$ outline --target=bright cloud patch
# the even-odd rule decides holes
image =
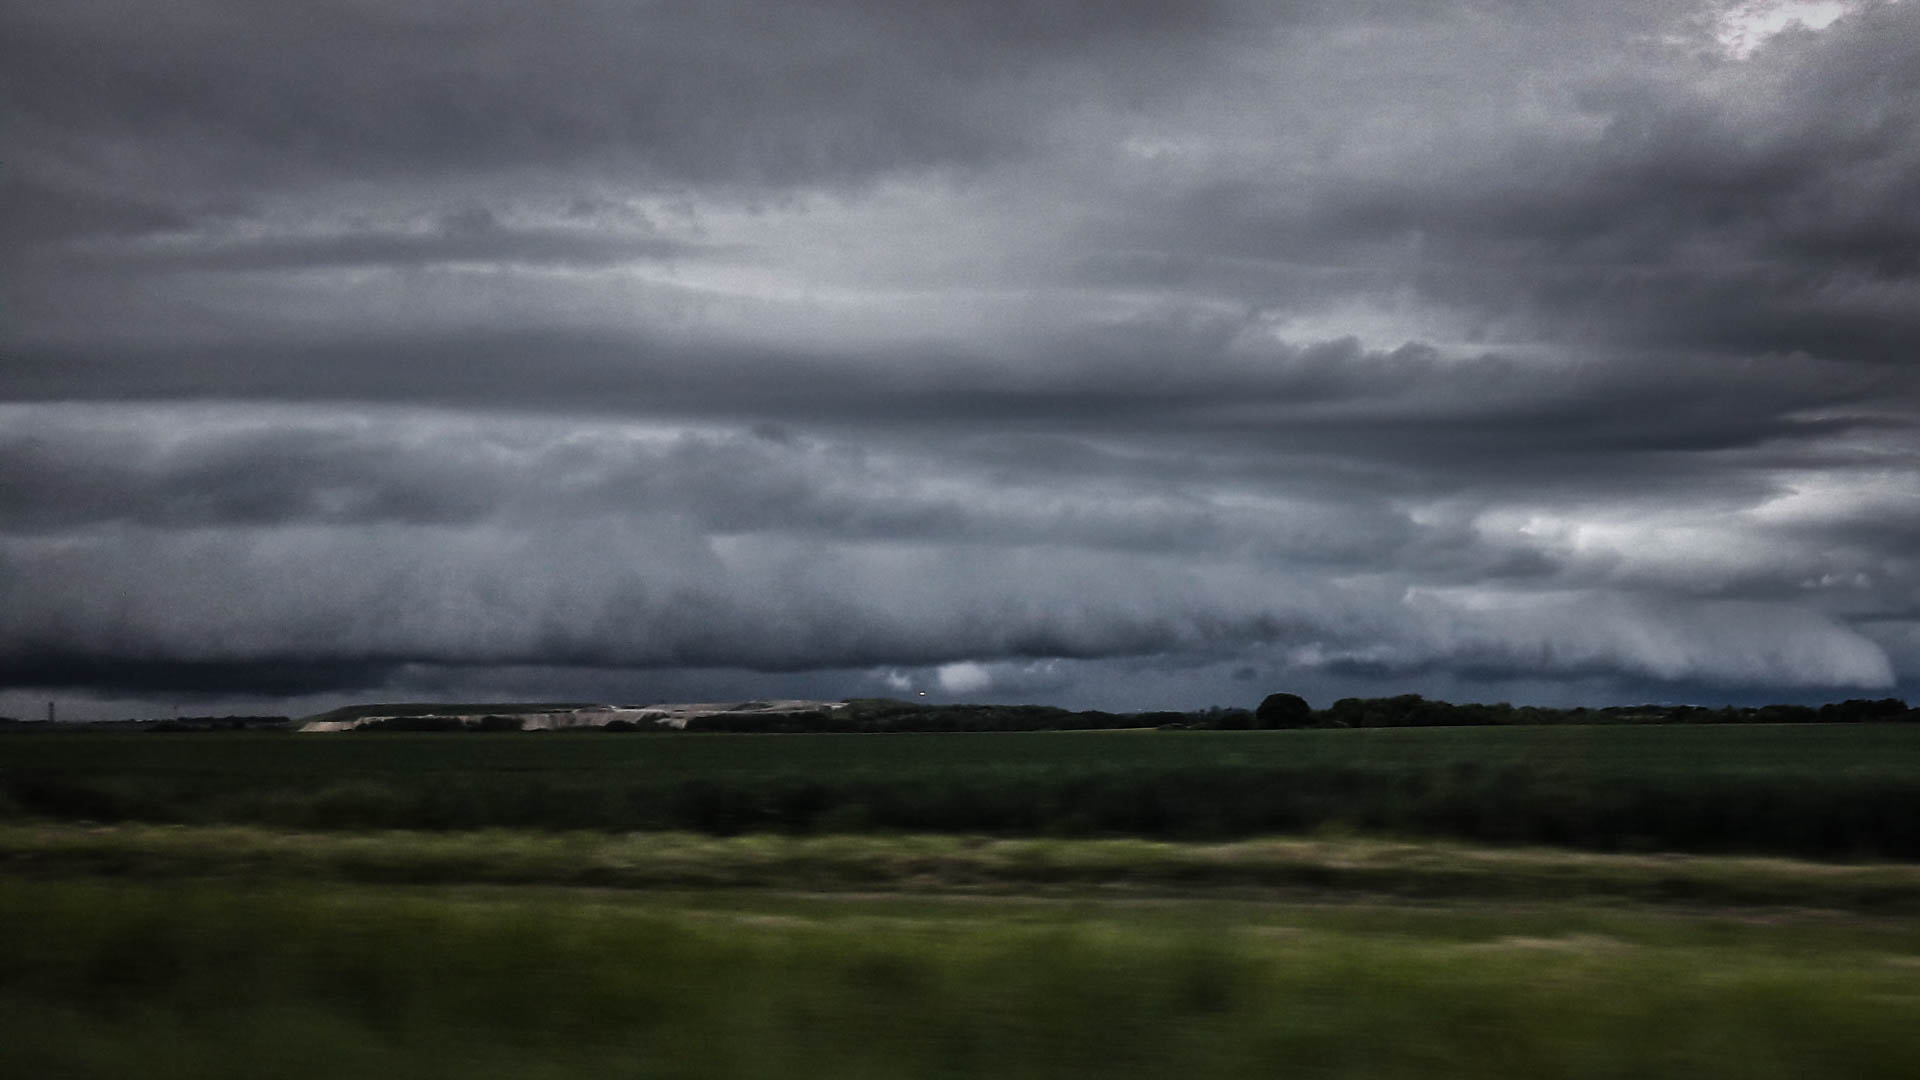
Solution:
[[[982,665],[969,661],[964,661],[940,666],[936,673],[940,687],[946,692],[952,694],[972,694],[987,690],[993,683],[992,674]]]
[[[1850,11],[1855,5],[1845,0],[1746,0],[1730,7],[1721,14],[1715,37],[1732,56],[1744,59],[1767,40],[1784,31],[1797,26],[1813,30],[1823,29]]]

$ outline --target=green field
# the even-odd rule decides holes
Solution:
[[[1351,899],[1338,905],[1185,897],[810,894],[450,886],[404,888],[258,873],[244,878],[146,879],[12,875],[0,879],[0,1056],[8,1075],[79,1077],[1251,1077],[1905,1077],[1920,1065],[1920,930],[1908,919],[1535,903],[1407,906]]]
[[[0,1075],[82,1077],[1244,1077],[1908,1077],[1920,1070],[1920,865],[1908,860],[1920,838],[1920,730],[1906,724],[819,736],[548,734],[14,734],[0,737]]]
[[[0,737],[0,814],[43,819],[249,824],[308,829],[457,829],[494,828],[818,832],[917,831],[1027,835],[1218,838],[1325,829],[1616,850],[1744,851],[1823,856],[1920,857],[1920,725],[1817,725],[1518,727],[1218,732],[1140,731],[987,735],[789,736],[561,734],[444,735],[16,734]]]
[[[302,833],[247,826],[37,824],[0,825],[0,868],[13,878],[90,877],[149,881],[306,882],[436,886],[587,887],[609,889],[767,889],[846,893],[964,893],[982,896],[1239,897],[1280,901],[1346,901],[1358,897],[1410,902],[1597,902],[1678,908],[1818,910],[1870,916],[1920,915],[1920,864],[1895,862],[1817,862],[1770,857],[1619,854],[1334,836],[1278,837],[1205,844],[1133,839],[998,838],[931,834],[796,836],[765,833],[723,837],[684,833],[535,832],[531,831]]]

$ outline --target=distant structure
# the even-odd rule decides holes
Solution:
[[[49,700],[47,704],[47,723],[51,724],[55,722],[56,710],[54,701]]]
[[[403,730],[550,730],[603,727],[615,722],[632,727],[655,727],[685,730],[690,720],[710,724],[718,720],[751,717],[779,717],[802,713],[835,711],[846,707],[848,702],[782,699],[733,703],[700,703],[620,706],[606,705],[391,705],[351,706],[305,719],[295,730],[307,733],[348,731],[367,725]]]

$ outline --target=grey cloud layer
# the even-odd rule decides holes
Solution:
[[[1205,5],[1111,4],[1068,0],[1016,6],[956,0],[926,4],[572,3],[535,11],[479,2],[406,7],[333,0],[291,10],[236,3],[12,5],[3,25],[12,47],[4,87],[13,129],[67,162],[112,145],[157,170],[178,170],[203,183],[265,185],[328,178],[450,176],[493,170],[619,169],[661,180],[755,187],[861,179],[894,168],[977,163],[1027,148],[1035,134],[1027,104],[1034,95],[1101,92],[1110,80],[1137,87],[1150,82],[1151,58],[1206,22]]]
[[[985,686],[1107,704],[1098,684],[1228,696],[1246,673],[1328,689],[1569,686],[1617,695],[1920,686],[1920,373],[1920,3],[1855,2],[1838,20],[1729,51],[1722,4],[927,3],[493,5],[0,4],[0,651],[0,683],[318,691],[382,686],[519,685],[570,669],[602,689],[626,670],[705,687],[700,671],[781,671],[815,686],[902,670],[921,685]]]
[[[1744,598],[1739,574],[1686,596],[1661,588],[1661,553],[1624,544],[1598,560],[1543,533],[1506,530],[1483,503],[1469,524],[1380,493],[1352,489],[1337,501],[1312,486],[1126,478],[1009,467],[997,454],[860,449],[772,432],[680,431],[497,417],[487,421],[391,412],[284,424],[288,417],[68,407],[55,423],[31,411],[3,455],[42,474],[47,489],[14,496],[0,553],[12,578],[33,577],[4,616],[10,680],[67,670],[103,681],[115,655],[138,661],[123,678],[166,681],[208,663],[324,683],[399,667],[564,664],[603,668],[748,667],[776,670],[1186,653],[1364,675],[1447,666],[1486,678],[1546,674],[1799,686],[1885,686],[1895,677],[1882,649],[1806,604]],[[1868,567],[1898,558],[1844,521],[1806,522],[1747,553],[1744,575],[1763,582],[1833,562],[1832,547],[1852,542]],[[1920,570],[1908,564],[1889,585],[1905,591],[1907,606],[1875,611],[1911,619]],[[1493,563],[1533,560],[1504,584]],[[1837,610],[1855,588],[1843,581],[1827,589]],[[1693,529],[1728,528],[1708,514]]]

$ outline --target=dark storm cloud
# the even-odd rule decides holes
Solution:
[[[156,202],[38,182],[22,177],[0,175],[0,237],[12,244],[30,244],[88,235],[133,235],[185,228],[192,221],[188,215]]]
[[[1413,102],[1356,88],[1356,124],[1397,126],[1404,138],[1343,156],[1338,133],[1302,149],[1312,154],[1173,173],[1182,181],[1143,189],[1075,237],[1080,245],[1107,248],[1081,257],[1075,275],[1091,286],[1148,286],[1235,299],[1282,313],[1311,312],[1344,295],[1391,308],[1411,295],[1448,312],[1458,338],[1495,347],[1552,342],[1732,356],[1803,351],[1825,358],[1908,366],[1920,334],[1920,106],[1920,11],[1909,5],[1869,5],[1818,34],[1783,34],[1748,59],[1639,56],[1639,65],[1610,67],[1568,57],[1552,121],[1524,116],[1513,104],[1541,97],[1539,71],[1554,62],[1556,45],[1541,45],[1531,63],[1474,71],[1503,101],[1487,101],[1442,73],[1427,101]]]
[[[9,532],[48,533],[83,525],[122,522],[163,527],[251,526],[293,522],[472,521],[493,506],[475,485],[494,486],[483,459],[420,447],[398,455],[393,441],[364,442],[322,429],[259,428],[213,439],[191,431],[181,435],[135,430],[104,431],[82,428],[14,432],[0,439],[0,471],[14,479],[0,494],[0,527]]]
[[[1623,599],[1609,590],[1658,588],[1661,566],[1592,565],[1577,552],[1537,546],[1528,573],[1546,593],[1473,593],[1500,581],[1501,542],[1355,490],[1335,502],[1312,489],[1209,487],[1107,478],[1075,497],[1048,471],[1009,472],[1002,460],[873,450],[804,438],[423,415],[344,415],[291,436],[273,428],[287,416],[203,419],[177,435],[175,410],[117,415],[73,407],[71,424],[32,422],[24,445],[54,477],[7,514],[21,529],[0,542],[0,560],[19,588],[4,623],[8,677],[22,686],[101,679],[112,655],[136,659],[116,686],[157,691],[215,672],[257,665],[250,687],[281,685],[311,693],[358,678],[372,686],[407,664],[454,669],[536,664],[638,670],[739,666],[776,670],[939,664],[957,656],[1009,661],[1175,654],[1233,659],[1249,649],[1295,649],[1297,662],[1351,677],[1363,671],[1419,674],[1459,660],[1466,675],[1516,673],[1875,686],[1887,678],[1884,657],[1829,618],[1791,607],[1718,599],[1746,594],[1738,579],[1706,591],[1704,606],[1676,598]],[[1844,521],[1758,555],[1761,580],[1828,546],[1849,531]],[[1377,573],[1384,565],[1454,589],[1414,589]],[[1891,552],[1889,542],[1854,535],[1864,552]],[[94,462],[58,468],[98,447]]]
[[[0,684],[262,695],[519,688],[778,688],[768,671],[824,692],[1022,693],[1081,703],[1206,704],[1265,680],[1327,691],[1509,689],[1535,696],[1789,693],[1920,684],[1920,568],[1908,549],[1919,499],[1920,4],[1857,4],[1830,25],[1727,46],[1724,5],[930,3],[429,5],[329,2],[284,10],[212,3],[0,6],[0,195]]]
[[[215,345],[144,353],[126,348],[100,353],[23,349],[0,362],[17,397],[270,397],[582,409],[647,417],[701,417],[730,422],[801,416],[812,424],[941,433],[983,425],[1008,434],[1059,430],[1262,446],[1272,451],[1417,466],[1450,484],[1470,470],[1492,482],[1533,483],[1547,473],[1599,483],[1632,473],[1636,484],[1717,464],[1684,454],[1805,442],[1863,427],[1909,426],[1874,411],[1891,388],[1887,376],[1799,356],[1757,357],[1740,365],[1734,379],[1723,365],[1673,353],[1558,361],[1489,353],[1452,359],[1424,346],[1369,351],[1350,338],[1298,348],[1275,339],[1255,320],[1170,324],[1145,322],[1051,335],[1039,342],[1044,364],[925,348],[878,357],[815,355],[654,339],[523,333],[423,340],[366,340],[314,345]]]
[[[765,551],[704,552],[669,531],[624,532],[593,543],[517,530],[489,535],[363,531],[347,536],[171,539],[120,533],[29,555],[49,585],[67,582],[65,606],[33,602],[8,612],[9,673],[22,684],[47,685],[74,671],[99,672],[104,655],[135,659],[128,678],[151,679],[204,664],[258,665],[264,679],[304,670],[335,680],[350,665],[372,676],[402,664],[476,667],[537,664],[630,669],[744,666],[765,670],[940,663],[955,655],[1011,660],[1168,654],[1229,657],[1266,643],[1315,641],[1306,662],[1339,674],[1360,671],[1417,672],[1459,657],[1470,675],[1509,671],[1560,677],[1627,676],[1785,685],[1885,685],[1886,661],[1873,646],[1813,613],[1766,605],[1625,604],[1590,595],[1508,605],[1489,614],[1432,599],[1409,605],[1374,595],[1179,565],[1158,558],[1021,548],[992,551],[914,547],[834,553],[776,543]],[[81,582],[113,601],[111,615],[72,601]],[[243,599],[269,589],[283,609],[265,614]],[[644,562],[626,566],[606,556],[610,538]]]
[[[962,1],[925,4],[576,3],[537,10],[477,2],[411,6],[326,1],[283,10],[242,3],[12,5],[3,26],[8,61],[1,85],[13,139],[65,155],[113,145],[160,173],[184,171],[202,183],[277,184],[317,176],[414,176],[587,166],[634,169],[657,179],[753,186],[855,180],[896,167],[980,162],[1030,147],[1034,132],[1003,86],[1055,75],[1060,60],[1088,59],[1087,76],[1125,75],[1129,56],[1150,70],[1153,56],[1205,21],[1205,5],[1099,4],[1075,0],[1014,6]]]
[[[1801,350],[1847,360],[1906,361],[1920,335],[1920,8],[1871,5],[1818,34],[1782,35],[1752,61],[1700,60],[1685,69],[1570,76],[1573,125],[1541,130],[1454,117],[1465,128],[1445,143],[1417,140],[1357,166],[1337,161],[1289,186],[1254,176],[1203,179],[1142,220],[1175,259],[1159,276],[1193,273],[1210,258],[1296,259],[1317,265],[1269,286],[1290,300],[1328,289],[1410,286],[1439,302],[1470,310],[1488,338],[1610,340],[1656,347],[1703,347],[1732,352]],[[1136,275],[1152,266],[1136,254]]]
[[[401,665],[330,657],[318,659],[255,656],[233,661],[190,659],[148,659],[121,651],[94,653],[57,649],[42,653],[30,651],[0,655],[0,685],[66,690],[75,688],[166,697],[282,697],[315,693],[364,691],[387,682]]]
[[[1270,636],[1288,619],[1224,599],[1199,576],[1151,557],[896,546],[868,558],[780,540],[726,551],[705,546],[685,527],[576,522],[566,537],[510,525],[462,532],[363,529],[347,535],[175,536],[109,531],[54,545],[9,544],[8,564],[31,559],[46,591],[9,610],[6,623],[18,677],[98,652],[161,661],[254,661],[275,668],[294,658],[479,665],[535,663],[634,668],[742,665],[767,670],[942,661],[956,648],[986,656],[1104,656],[1196,647],[1225,638]],[[62,600],[87,594],[111,599],[111,625],[94,604]],[[269,613],[246,601],[266,589],[278,598],[281,609]]]
[[[860,541],[1006,545],[1059,544],[1078,548],[1197,553],[1244,546],[1265,530],[1288,542],[1291,556],[1355,557],[1353,543],[1332,538],[1335,522],[1366,527],[1382,540],[1402,537],[1400,516],[1304,490],[1296,496],[1314,509],[1318,528],[1275,529],[1275,521],[1214,506],[1178,484],[1069,473],[1066,479],[1106,485],[1107,494],[1062,498],[1058,470],[1011,469],[987,448],[963,442],[948,448],[948,469],[961,487],[945,492],[927,483],[930,462],[784,434],[655,432],[604,425],[587,427],[505,417],[488,422],[374,414],[372,420],[303,421],[281,409],[238,424],[193,423],[176,432],[168,415],[120,415],[115,422],[23,423],[0,447],[0,469],[26,479],[0,497],[0,532],[46,537],[94,527],[189,528],[473,524],[496,520],[578,522],[638,513],[684,521],[705,535],[769,534]]]

